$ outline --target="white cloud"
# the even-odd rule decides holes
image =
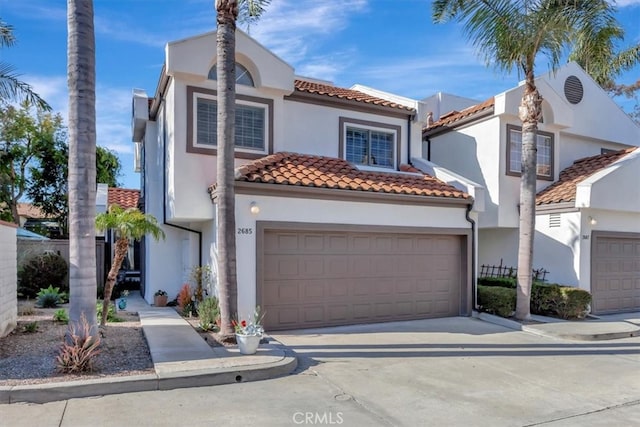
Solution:
[[[250,35],[255,38],[285,60],[293,64],[305,60],[316,38],[329,36],[345,28],[353,14],[365,11],[367,7],[367,0],[327,0],[323,1],[311,0],[283,0],[272,3],[260,20],[249,29]]]
[[[96,92],[96,125],[97,143],[120,154],[132,154],[134,145],[131,143],[130,110],[132,91],[128,88],[120,88],[98,85]],[[24,81],[30,84],[39,95],[48,102],[56,113],[60,113],[66,123],[68,116],[68,93],[66,76],[24,76]]]
[[[621,8],[631,6],[636,6],[640,5],[640,0],[617,0],[612,2],[614,3],[614,4]]]

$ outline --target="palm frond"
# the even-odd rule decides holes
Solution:
[[[51,111],[51,108],[48,103],[41,98],[37,93],[35,93],[30,85],[24,82],[19,79],[19,74],[16,74],[14,67],[9,64],[4,63],[0,63],[0,100],[7,101],[16,101],[20,102],[25,100],[41,109],[45,111]]]
[[[13,33],[13,27],[0,19],[0,47],[12,47],[15,43],[15,37]]]
[[[254,23],[258,21],[269,5],[272,0],[239,0],[238,7],[238,21],[245,24],[249,25]]]

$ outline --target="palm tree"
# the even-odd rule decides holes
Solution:
[[[106,324],[109,303],[118,272],[127,253],[130,240],[139,240],[145,235],[150,234],[155,240],[164,239],[165,235],[163,231],[160,227],[155,217],[149,214],[145,214],[141,212],[136,208],[123,209],[117,205],[111,205],[107,212],[98,214],[95,221],[97,230],[114,230],[117,238],[115,249],[114,258],[105,283],[101,327]]]
[[[69,148],[69,182],[68,187],[69,195],[70,295],[70,323],[78,327],[83,316],[90,322],[92,333],[97,335],[95,305],[97,289],[96,272],[95,239],[96,158],[95,68],[95,43],[92,0],[67,0],[68,47],[68,70],[69,109],[68,126]]]
[[[9,64],[0,61],[0,100],[27,101],[31,104],[36,106],[41,109],[49,112],[52,108],[37,94],[33,91],[30,85],[20,80],[19,75],[15,73],[15,68]],[[14,45],[16,41],[13,31],[13,27],[5,22],[0,20],[0,47],[10,47]]]
[[[486,61],[502,71],[510,72],[515,68],[525,77],[524,91],[519,109],[519,117],[522,123],[522,167],[520,191],[520,208],[516,318],[527,320],[530,316],[530,295],[532,279],[532,271],[537,163],[536,135],[542,114],[542,98],[535,83],[535,61],[540,56],[545,56],[554,71],[559,66],[563,52],[569,47],[588,58],[600,58],[603,47],[617,33],[621,31],[613,15],[615,9],[605,0],[574,1],[570,0],[435,0],[433,6],[433,18],[436,23],[442,23],[455,18],[464,24],[464,29],[469,39],[485,57]],[[576,40],[590,41],[582,43],[572,43]]]
[[[218,105],[217,128],[218,148],[217,155],[218,252],[217,267],[221,322],[220,335],[223,340],[231,342],[234,338],[231,321],[234,313],[237,309],[237,287],[235,218],[234,164],[235,118],[235,38],[236,24],[240,13],[243,20],[254,21],[263,13],[270,0],[216,0],[217,24],[216,42],[217,46],[217,83]]]

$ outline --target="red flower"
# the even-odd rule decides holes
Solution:
[[[241,321],[241,325],[244,329],[247,325],[247,324],[245,320],[243,320]]]

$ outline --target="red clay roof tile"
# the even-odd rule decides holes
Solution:
[[[116,204],[124,209],[133,208],[137,207],[140,194],[140,190],[134,189],[112,188],[108,188],[108,195],[107,206],[111,206],[112,204]]]
[[[355,191],[363,191],[398,194],[432,196],[463,199],[470,199],[469,195],[431,176],[423,174],[411,166],[403,165],[402,169],[418,173],[376,172],[362,171],[342,159],[284,152],[279,152],[242,166],[236,169],[236,180],[252,182],[274,183],[270,175],[280,174],[284,181],[276,180],[275,183],[283,185],[300,185],[319,188],[331,188]],[[214,184],[210,190],[216,189]]]
[[[598,155],[577,160],[572,165],[561,171],[558,180],[538,193],[536,197],[536,204],[539,205],[564,202],[571,202],[576,200],[576,186],[582,181],[599,171],[605,168],[638,148],[634,147],[610,153]]]
[[[360,91],[333,86],[304,80],[296,79],[294,82],[295,89],[300,92],[304,92],[313,94],[324,95],[331,97],[353,101],[399,109],[411,112],[415,111],[413,108],[380,98],[372,96]]]
[[[441,115],[439,119],[432,124],[427,126],[424,130],[427,131],[431,131],[437,128],[450,125],[462,119],[494,107],[495,101],[493,97],[492,97],[481,103],[474,105],[460,111],[452,111],[445,114]]]

